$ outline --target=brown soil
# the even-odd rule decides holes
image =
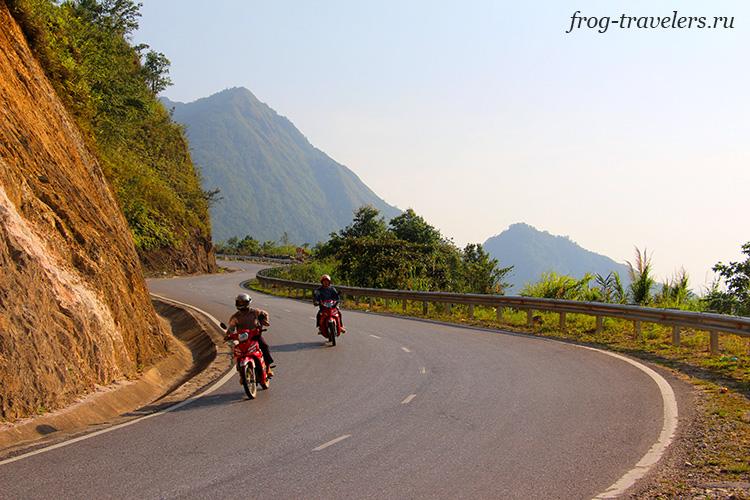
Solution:
[[[218,273],[218,268],[212,242],[197,231],[191,240],[184,242],[173,248],[163,248],[138,253],[147,276],[152,277],[168,275],[180,275],[202,273]]]
[[[10,421],[64,407],[82,395],[118,380],[134,378],[165,356],[174,341],[156,318],[145,285],[141,267],[125,220],[98,163],[85,144],[81,134],[47,80],[4,2],[0,0],[0,381],[0,420]]]

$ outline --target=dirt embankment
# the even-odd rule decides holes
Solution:
[[[0,420],[9,421],[62,407],[82,395],[118,379],[132,378],[175,348],[175,341],[157,320],[144,283],[141,267],[125,220],[97,162],[33,56],[4,2],[0,0]]]
[[[219,272],[212,241],[206,238],[196,231],[191,240],[172,248],[163,248],[140,252],[139,256],[146,274],[150,276],[156,276],[180,274],[211,273]]]

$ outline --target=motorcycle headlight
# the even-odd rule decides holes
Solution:
[[[242,332],[244,333],[240,333],[238,337],[240,342],[244,342],[248,340],[249,336],[250,335],[246,332]]]

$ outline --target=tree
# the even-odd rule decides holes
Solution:
[[[162,53],[151,50],[146,55],[142,65],[143,77],[154,96],[164,90],[172,84],[172,82],[168,75],[169,75],[170,60]]]
[[[442,235],[438,230],[429,224],[420,216],[415,213],[413,209],[409,208],[402,214],[394,218],[390,222],[390,226],[392,231],[398,239],[414,243],[428,245],[435,245],[442,241]]]
[[[138,19],[141,15],[140,13],[141,3],[137,3],[131,0],[74,0],[71,4],[77,14],[86,20],[110,32],[123,36],[125,36],[137,30],[139,25]]]
[[[378,209],[370,205],[365,205],[358,208],[354,213],[353,223],[340,231],[340,235],[345,238],[372,237],[379,237],[384,235],[387,230],[385,222]]]
[[[711,309],[723,313],[750,316],[750,241],[742,246],[742,253],[747,256],[744,262],[731,262],[727,264],[720,262],[713,267],[713,271],[719,273],[720,279],[726,284],[727,290],[723,291],[719,289],[719,283],[715,282],[704,300]]]
[[[513,266],[503,268],[499,267],[497,259],[492,259],[481,244],[468,244],[462,251],[461,273],[463,291],[470,293],[503,293],[507,287],[508,283],[503,282],[504,277],[512,270]]]

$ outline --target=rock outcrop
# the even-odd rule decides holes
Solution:
[[[141,268],[126,221],[96,159],[39,66],[4,2],[0,0],[0,419],[7,421],[62,407],[95,387],[133,376],[165,355],[174,341],[157,320],[146,289]]]

